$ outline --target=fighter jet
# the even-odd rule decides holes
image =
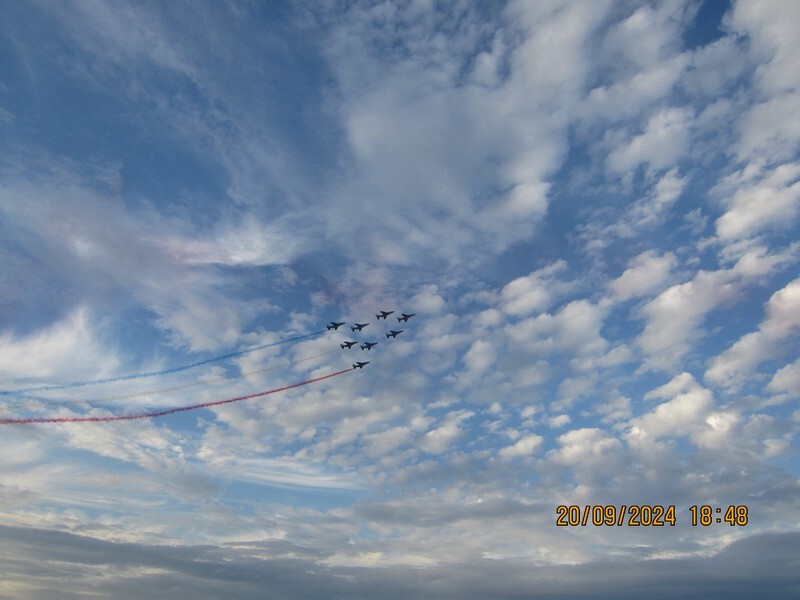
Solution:
[[[363,350],[369,350],[376,345],[377,345],[377,342],[369,343],[370,342],[366,342],[362,344],[361,344],[360,348]]]
[[[343,349],[347,348],[348,349],[352,347],[354,345],[358,343],[357,341],[345,341],[339,345]]]
[[[407,322],[411,317],[415,316],[415,312],[411,314],[401,313],[402,317],[397,317],[398,322]]]
[[[363,369],[364,366],[370,363],[367,361],[365,362],[357,362],[352,365],[353,370],[354,369],[359,368]]]
[[[354,331],[360,331],[369,324],[367,323],[356,323],[355,325],[351,326],[351,330]]]
[[[394,313],[394,311],[380,311],[376,316],[377,319],[386,319],[389,315]]]
[[[392,330],[388,333],[386,333],[386,337],[388,338],[393,337],[391,338],[396,338],[399,334],[403,332],[405,330]]]
[[[336,330],[341,326],[345,324],[344,322],[333,322],[333,321],[327,325],[327,330]]]

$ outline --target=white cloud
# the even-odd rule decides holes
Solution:
[[[738,389],[740,385],[746,382],[753,371],[760,363],[776,356],[782,341],[798,335],[800,331],[800,279],[791,282],[786,286],[772,295],[766,305],[766,317],[760,325],[758,330],[744,335],[728,349],[713,359],[709,368],[704,375],[707,380],[728,388]]]
[[[430,284],[425,286],[416,294],[411,298],[410,303],[414,310],[427,314],[440,314],[446,309],[446,303],[442,296],[438,293],[439,289],[437,285]]]
[[[607,309],[584,300],[576,300],[569,303],[554,314],[545,313],[507,326],[506,330],[509,337],[515,342],[537,354],[546,354],[554,350],[575,353],[579,355],[600,352],[607,348],[607,341],[599,334]]]
[[[728,349],[713,359],[705,375],[705,380],[731,388],[737,388],[743,383],[747,382],[753,370],[760,362],[772,358],[773,346],[768,338],[760,332],[753,332],[743,336]]]
[[[691,94],[709,97],[719,97],[726,87],[736,80],[750,65],[746,58],[746,52],[741,41],[732,35],[728,35],[705,46],[699,47],[692,52],[690,61],[686,72],[681,80],[682,87]]]
[[[647,303],[640,311],[647,321],[644,330],[636,339],[636,343],[648,356],[645,361],[646,366],[668,370],[674,368],[689,349],[691,340],[699,334],[699,328],[710,311],[735,299],[744,283],[742,278],[735,269],[712,271],[699,271],[691,281],[672,286]]]
[[[500,293],[503,311],[510,315],[524,316],[534,312],[545,310],[550,307],[556,298],[570,289],[570,284],[557,280],[557,275],[566,271],[567,265],[565,261],[561,260],[548,266],[516,279],[505,285]]]
[[[796,219],[800,204],[800,163],[788,163],[779,166],[755,182],[750,181],[737,189],[726,203],[729,210],[716,221],[717,234],[724,240],[730,241],[755,235],[768,228],[786,228]],[[743,178],[748,176],[748,172],[744,169],[741,173]]]
[[[661,62],[667,57],[677,52],[680,48],[680,39],[681,23],[687,16],[685,6],[680,2],[664,2],[656,6],[647,5],[636,8],[629,16],[611,25],[605,34],[601,48],[601,60],[614,66],[618,69],[638,72]]]
[[[740,415],[732,411],[716,411],[708,415],[705,420],[706,427],[698,430],[694,435],[692,439],[700,447],[719,450],[723,450],[729,447],[731,436],[735,434],[738,426],[741,420]]]
[[[296,234],[287,232],[286,227],[281,225],[267,226],[259,223],[251,217],[247,217],[240,225],[235,226],[228,224],[215,236],[189,238],[167,239],[163,243],[168,253],[177,261],[190,264],[250,265],[257,266],[286,264],[298,255],[301,243]]]
[[[640,417],[629,420],[630,430],[626,437],[631,444],[647,446],[653,444],[661,437],[675,438],[685,436],[697,431],[702,431],[706,424],[706,419],[714,407],[714,400],[710,392],[699,385],[691,377],[687,378],[684,373],[676,383],[670,382],[669,387],[664,386],[658,394],[664,393],[668,390],[677,390],[683,387],[689,387],[684,391],[678,393],[671,399],[658,405],[654,410]]]
[[[668,108],[657,113],[650,118],[643,132],[612,151],[608,158],[608,165],[611,170],[623,174],[633,170],[645,163],[657,170],[671,168],[685,155],[689,147],[693,110],[689,108]]]
[[[689,178],[679,176],[677,166],[656,179],[653,172],[647,172],[646,179],[649,189],[646,195],[632,203],[616,221],[606,225],[601,224],[609,212],[607,208],[600,208],[596,213],[598,219],[583,227],[583,236],[587,241],[587,250],[598,251],[606,248],[615,237],[626,239],[645,236],[649,230],[655,229],[670,217],[670,210],[681,195]]]
[[[738,243],[730,244],[723,249],[723,257],[737,260],[734,268],[735,272],[747,278],[755,278],[767,275],[797,261],[800,250],[800,242],[793,243],[778,252],[769,253],[767,247],[753,244],[751,240],[744,240]]]
[[[493,365],[496,359],[496,353],[492,344],[487,341],[479,339],[474,342],[464,357],[464,361],[470,373],[476,375],[482,374]]]
[[[579,98],[583,80],[588,74],[583,44],[603,19],[603,8],[578,2],[563,7],[510,3],[503,16],[503,28],[482,23],[469,7],[451,7],[446,17],[431,7],[410,14],[354,6],[334,31],[328,51],[342,101],[341,114],[361,188],[341,190],[340,199],[346,215],[359,214],[373,226],[359,247],[359,253],[397,264],[412,264],[433,256],[460,263],[485,258],[485,251],[497,252],[530,233],[530,226],[546,214],[551,174],[558,168],[566,150],[567,118],[565,97]],[[353,228],[349,219],[334,216],[330,222],[336,236]],[[478,79],[481,85],[460,81],[468,64],[474,65],[467,81]],[[394,31],[402,28],[402,52],[396,51]],[[560,58],[557,64],[548,58],[555,52]],[[366,205],[360,198],[368,194],[371,199]],[[492,44],[487,52],[483,41]]]
[[[767,320],[761,324],[760,329],[771,339],[781,339],[797,334],[800,327],[800,279],[796,279],[772,295],[767,304]]]
[[[668,210],[681,195],[688,179],[679,177],[677,167],[667,172],[657,181],[648,197],[635,203],[629,211],[629,217],[634,227],[641,228],[654,225],[663,220]]]
[[[644,398],[648,400],[656,398],[664,399],[669,398],[681,393],[696,389],[700,386],[689,372],[684,372],[675,376],[667,383],[645,394]]]
[[[61,427],[68,447],[77,448],[137,465],[148,470],[176,474],[183,470],[184,460],[180,434],[145,421],[137,423],[132,429],[128,423],[109,424],[100,429],[91,424],[72,424]]]
[[[795,398],[800,397],[800,359],[783,367],[776,372],[769,383],[767,389],[773,392],[783,392]]]
[[[677,261],[675,256],[670,251],[662,256],[657,255],[655,251],[649,250],[642,253],[631,261],[629,266],[620,277],[610,282],[609,286],[619,300],[625,300],[650,293],[661,288],[668,278]]]
[[[563,427],[568,424],[572,421],[571,417],[567,414],[561,414],[550,418],[548,423],[551,428],[559,428]]]
[[[592,466],[605,461],[608,455],[620,449],[622,445],[618,439],[597,428],[580,428],[568,432],[558,437],[559,448],[548,452],[547,457],[557,463],[572,466],[591,469]]]
[[[741,122],[741,139],[737,154],[741,160],[766,159],[774,162],[794,157],[800,137],[800,122],[798,110],[800,103],[800,76],[796,67],[796,57],[800,51],[800,41],[792,24],[800,18],[800,7],[790,0],[768,0],[760,3],[737,2],[729,19],[730,26],[734,31],[748,36],[754,56],[759,63],[755,76],[755,85],[764,99],[745,114]]]
[[[774,160],[790,159],[794,157],[800,140],[800,93],[792,93],[773,98],[755,106],[742,118],[740,128],[741,141],[739,154],[742,159],[759,158],[765,155]]]
[[[116,373],[121,363],[121,359],[115,350],[103,343],[97,324],[93,325],[92,313],[85,307],[78,307],[71,314],[47,327],[25,336],[15,336],[8,332],[0,332],[0,372],[6,382],[5,387],[10,387],[8,382],[17,380],[21,386],[23,380],[30,381],[34,378],[40,383],[106,377]]]
[[[332,472],[327,472],[318,466],[302,460],[286,457],[274,458],[263,456],[248,456],[239,454],[220,457],[207,464],[209,471],[219,476],[262,485],[334,489],[352,489],[360,487],[360,483],[351,476],[345,476]]]
[[[596,87],[590,92],[581,108],[588,122],[600,118],[614,122],[634,117],[653,102],[666,97],[676,84],[686,67],[687,60],[685,56],[679,55],[651,66],[645,71],[638,72],[631,76],[607,86]]]
[[[595,409],[597,413],[603,416],[602,422],[606,423],[611,423],[628,419],[631,417],[631,403],[630,398],[620,395],[616,395],[606,402],[597,405]]]
[[[40,165],[41,171],[27,180],[14,175],[6,178],[0,192],[0,211],[17,230],[37,240],[35,252],[55,275],[65,278],[52,284],[74,286],[77,303],[100,310],[113,301],[123,308],[130,304],[142,306],[156,315],[154,322],[172,335],[174,343],[198,350],[231,345],[238,340],[249,313],[266,309],[260,302],[250,304],[232,301],[221,292],[219,274],[212,268],[195,262],[226,262],[230,264],[265,259],[272,253],[268,245],[255,246],[260,259],[242,246],[231,244],[239,228],[221,224],[224,235],[218,243],[199,242],[193,257],[166,249],[162,240],[179,237],[192,246],[184,231],[192,225],[166,218],[154,210],[134,212],[127,208],[118,189],[120,173],[119,166],[100,169],[99,174],[81,176],[70,163],[51,160]],[[256,226],[247,221],[248,239],[260,236]]]
[[[598,118],[606,121],[617,122],[638,117],[661,103],[679,82],[691,59],[687,53],[682,53],[681,24],[689,15],[686,7],[679,2],[665,2],[656,6],[650,5],[638,7],[625,18],[613,24],[604,32],[599,45],[594,51],[597,71],[603,74],[604,82],[592,89],[580,108],[580,114],[588,122]]]
[[[757,75],[760,84],[764,89],[773,91],[794,90],[800,83],[800,75],[796,68],[795,58],[800,51],[800,40],[793,25],[800,17],[800,7],[790,0],[766,0],[756,5],[746,2],[737,2],[728,21],[729,25],[738,31],[746,32],[751,38],[756,50],[763,58],[767,58],[768,62],[759,67]]]
[[[544,440],[543,437],[536,435],[528,435],[521,438],[512,445],[499,449],[498,456],[503,459],[510,459],[531,456],[540,447]]]
[[[502,63],[508,50],[507,46],[503,38],[502,34],[498,31],[493,37],[490,51],[481,51],[475,59],[470,77],[477,84],[489,87],[496,87],[500,82],[500,74],[502,67]]]
[[[441,454],[447,451],[465,432],[459,427],[460,423],[473,417],[474,413],[470,411],[457,411],[447,415],[444,424],[437,428],[429,431],[422,436],[418,441],[418,447],[424,451],[431,454]]]
[[[411,443],[413,439],[413,431],[410,427],[404,426],[399,426],[383,430],[375,433],[365,434],[359,438],[364,447],[364,452],[373,459],[395,453],[401,447]]]
[[[590,377],[570,377],[561,382],[558,387],[558,393],[559,401],[554,404],[560,408],[567,406],[578,397],[587,395],[593,390],[594,378]]]

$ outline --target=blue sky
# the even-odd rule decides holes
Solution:
[[[800,76],[797,2],[632,1],[288,3],[228,2],[30,2],[0,3],[0,391],[0,419],[125,415],[233,398],[302,382],[369,360],[366,368],[278,394],[149,420],[2,426],[0,430],[0,597],[138,597],[169,586],[176,597],[287,597],[628,598],[646,585],[654,597],[705,597],[709,589],[733,597],[786,597],[798,593],[800,332]],[[676,527],[556,527],[559,505],[676,505]],[[380,341],[373,351],[339,349],[350,330],[323,333],[166,375],[73,387],[66,384],[162,371],[320,331],[331,320],[370,323],[351,339]],[[748,505],[748,526],[690,526],[690,505]],[[394,341],[382,335],[401,311],[416,313]],[[374,318],[379,309],[395,310],[385,325]]]

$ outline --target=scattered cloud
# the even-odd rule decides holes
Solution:
[[[660,257],[653,250],[647,250],[630,262],[631,266],[624,271],[619,277],[611,281],[609,286],[619,300],[626,300],[631,298],[648,294],[661,288],[669,276],[671,271],[676,265],[677,261],[675,255],[669,252]]]
[[[625,598],[646,588],[657,597],[791,595],[796,586],[797,531],[776,535],[800,510],[797,476],[799,283],[796,223],[800,205],[796,2],[568,1],[487,3],[429,2],[294,6],[224,3],[112,4],[101,0],[47,8],[35,2],[0,7],[4,73],[0,91],[0,365],[2,418],[120,415],[282,390],[233,403],[131,422],[4,425],[0,461],[1,597],[135,597],[170,588],[176,597],[320,597],[460,597]],[[556,527],[557,506],[675,504],[676,527]],[[747,504],[752,518],[746,527],[693,528],[688,507],[698,503]],[[14,390],[131,374],[149,376],[25,393]],[[294,388],[297,383],[339,372],[343,375]],[[337,331],[324,330],[330,320],[347,323]]]

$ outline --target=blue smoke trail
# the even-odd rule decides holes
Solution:
[[[87,386],[172,374],[208,364],[244,355],[259,350],[316,336],[325,333],[326,329],[311,333],[286,339],[236,352],[230,353],[190,364],[165,370],[92,380],[47,386],[23,388],[12,390],[0,390],[0,395],[9,395],[23,393],[77,388]]]

